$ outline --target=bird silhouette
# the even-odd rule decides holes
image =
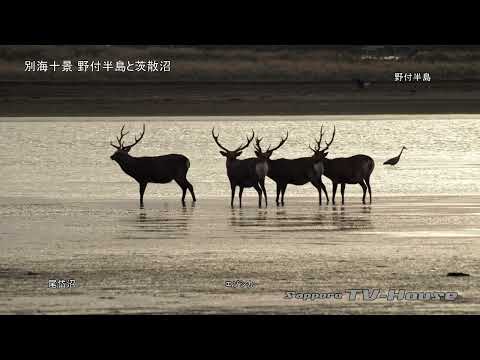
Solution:
[[[408,149],[404,146],[403,146],[399,155],[384,162],[383,165],[395,165],[399,162],[400,158],[401,155],[404,149]]]
[[[353,80],[356,84],[358,88],[363,89],[364,89],[370,86],[372,82],[363,80],[361,79],[353,79]]]

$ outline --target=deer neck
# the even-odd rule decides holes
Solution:
[[[330,169],[331,161],[333,160],[326,158],[323,159],[324,174],[327,176],[327,173],[330,173]]]
[[[127,174],[131,176],[134,176],[131,174],[134,174],[136,165],[136,158],[135,158],[128,154],[127,154],[116,160],[119,165],[123,171]]]
[[[310,157],[310,158],[313,163],[314,163],[321,160],[320,159],[317,155],[316,155],[315,154]]]
[[[238,159],[234,158],[236,159],[231,159],[227,158],[226,161],[226,165],[227,169],[231,167],[231,165],[238,161]]]

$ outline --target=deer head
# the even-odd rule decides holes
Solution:
[[[218,140],[219,135],[215,136],[214,134],[214,130],[212,127],[212,135],[216,143],[216,144],[223,150],[219,153],[224,156],[229,160],[233,160],[235,159],[242,154],[242,150],[243,150],[249,146],[255,135],[253,129],[252,131],[252,135],[250,139],[247,135],[247,142],[245,145],[241,145],[234,150],[233,151],[229,150],[220,144]]]
[[[270,158],[274,151],[278,149],[285,143],[288,138],[288,130],[284,139],[282,136],[282,138],[278,145],[272,149],[271,150],[271,145],[269,145],[268,149],[264,151],[261,149],[260,142],[261,142],[263,138],[256,138],[255,151],[257,158],[267,160]]]
[[[143,129],[142,133],[139,138],[135,137],[135,141],[133,144],[129,145],[124,145],[123,140],[124,136],[128,134],[128,131],[124,133],[123,131],[125,126],[125,125],[122,126],[120,134],[120,137],[117,136],[118,146],[110,142],[110,145],[117,149],[113,155],[112,154],[111,159],[117,161],[122,157],[128,154],[128,153],[136,144],[140,142],[143,137],[145,133],[145,124],[143,124]]]
[[[325,141],[326,147],[322,149],[321,148],[321,142],[324,134],[323,129],[323,124],[320,132],[320,136],[319,140],[315,139],[315,143],[316,143],[315,147],[313,148],[309,145],[310,150],[312,150],[314,154],[313,153],[313,157],[316,159],[320,159],[325,158],[328,154],[327,150],[332,143],[334,139],[335,133],[335,127],[334,125],[334,130],[330,142]]]

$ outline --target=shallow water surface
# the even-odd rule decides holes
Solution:
[[[418,116],[372,116],[336,116],[251,117],[249,121],[239,117],[151,118],[110,118],[0,119],[0,162],[2,169],[0,192],[0,313],[14,314],[33,313],[182,313],[432,313],[480,313],[479,269],[480,259],[480,143],[480,115]],[[223,158],[209,133],[214,125],[219,132],[221,142],[232,148],[239,145],[252,128],[268,143],[275,144],[288,129],[290,135],[286,144],[272,157],[299,157],[309,154],[308,145],[317,135],[322,123],[327,130],[327,139],[335,125],[336,135],[328,157],[349,156],[360,152],[372,156],[377,164],[372,176],[373,204],[361,205],[361,187],[347,184],[345,205],[318,205],[318,192],[310,185],[288,187],[284,207],[276,207],[274,182],[267,180],[269,207],[258,209],[256,192],[248,188],[244,193],[243,209],[229,207],[230,191]],[[114,149],[108,144],[118,133],[124,121],[132,137],[145,121],[147,130],[143,140],[131,153],[136,156],[183,152],[191,160],[189,176],[199,200],[193,205],[188,194],[186,207],[180,205],[180,190],[176,184],[150,184],[146,191],[144,208],[138,208],[138,186],[109,158]],[[354,288],[405,289],[409,291],[455,291],[460,295],[454,302],[377,300],[372,302],[340,300],[305,301],[284,299],[286,291],[337,292]],[[51,279],[74,279],[77,286],[69,289],[47,288]],[[397,155],[402,145],[408,147],[396,168],[383,166],[382,161]],[[226,288],[225,281],[252,280],[253,288]],[[449,277],[448,272],[463,272],[471,276]],[[253,149],[246,149],[241,157],[253,156]],[[324,180],[331,195],[331,182]]]
[[[329,140],[335,125],[336,136],[329,150],[329,158],[350,156],[361,153],[371,156],[376,164],[371,179],[373,194],[387,196],[430,194],[480,194],[480,186],[477,180],[480,176],[480,116],[470,115],[382,115],[366,116],[286,116],[212,117],[54,118],[0,118],[0,162],[3,172],[0,190],[0,196],[19,196],[62,199],[138,199],[138,185],[121,170],[110,158],[114,150],[109,144],[119,133],[123,122],[129,132],[126,143],[133,141],[133,136],[140,133],[142,123],[146,123],[146,133],[143,139],[130,153],[135,156],[181,153],[190,158],[191,166],[188,176],[199,198],[223,197],[229,196],[230,188],[226,174],[225,162],[211,136],[212,126],[220,133],[219,141],[228,148],[237,148],[254,129],[265,145],[276,144],[289,130],[289,137],[285,145],[272,155],[272,159],[308,156],[311,152],[308,147],[318,135],[322,124]],[[148,185],[145,199],[163,197],[180,197],[180,190],[175,183],[164,185]],[[317,191],[311,186],[288,186],[287,195],[299,197],[316,197]],[[381,165],[384,161],[398,155],[402,146],[408,147],[395,167]],[[272,197],[276,192],[274,183],[267,178],[267,193]],[[347,186],[347,194],[361,194],[361,186]],[[255,156],[252,145],[241,154],[242,158]],[[257,196],[253,189],[247,189],[244,196]],[[331,194],[331,182],[324,180]]]
[[[151,200],[142,210],[134,200],[112,201],[34,201],[3,199],[0,206],[0,313],[313,313],[477,313],[480,309],[479,281],[480,197],[380,197],[371,205],[361,205],[356,198],[348,198],[345,206],[319,205],[313,199],[292,197],[286,206],[257,209],[255,199],[249,198],[242,209],[230,209],[227,199],[205,199],[193,206],[190,202],[183,208],[178,200]],[[285,291],[339,291],[364,287],[385,289],[402,288],[412,291],[455,291],[461,295],[454,303],[422,302],[350,302],[345,300],[308,302],[284,299]],[[73,289],[48,289],[49,279],[76,279],[77,287]],[[225,288],[227,280],[251,280],[257,285],[250,289]],[[448,272],[465,272],[472,276],[456,278],[447,277]]]

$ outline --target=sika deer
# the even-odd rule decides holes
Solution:
[[[258,158],[267,158],[268,170],[267,176],[275,181],[277,189],[276,203],[279,207],[279,197],[281,192],[281,205],[284,206],[284,195],[288,184],[299,185],[304,185],[309,182],[313,184],[317,189],[319,194],[319,204],[322,205],[321,192],[322,188],[328,201],[328,195],[324,184],[322,183],[321,176],[323,172],[323,166],[322,162],[325,155],[321,152],[319,147],[314,151],[314,155],[310,157],[305,157],[293,159],[287,159],[283,158],[270,160],[272,153],[283,145],[288,138],[288,131],[286,137],[282,138],[278,146],[272,149],[268,148],[265,152],[261,148],[260,143],[262,139],[256,139],[255,153]]]
[[[124,172],[133,178],[139,183],[140,197],[140,207],[143,207],[143,198],[146,187],[148,183],[168,183],[174,180],[182,189],[182,204],[185,205],[185,200],[186,190],[188,189],[195,203],[196,200],[193,187],[186,177],[190,164],[189,159],[183,155],[177,154],[170,154],[161,156],[147,157],[132,157],[129,152],[143,137],[145,133],[145,125],[144,123],[142,133],[138,139],[135,136],[135,143],[125,146],[122,141],[123,137],[128,134],[123,132],[125,125],[121,128],[120,138],[117,136],[118,146],[110,143],[113,147],[117,149],[111,157],[112,160],[116,161]]]
[[[370,177],[375,165],[373,159],[366,155],[356,155],[346,158],[340,158],[330,159],[326,158],[327,153],[326,151],[332,143],[335,135],[335,128],[330,142],[326,143],[327,147],[321,151],[326,155],[323,161],[324,167],[324,175],[332,181],[333,188],[332,191],[332,202],[335,206],[335,196],[338,184],[341,184],[342,205],[344,202],[344,193],[346,184],[359,184],[363,190],[363,196],[362,201],[365,205],[365,200],[367,188],[369,193],[370,203],[372,203],[370,181]]]
[[[222,150],[220,154],[226,157],[227,176],[228,176],[231,188],[231,207],[233,208],[234,199],[236,187],[239,186],[239,206],[242,207],[242,196],[244,188],[254,187],[258,194],[259,200],[259,206],[261,209],[262,197],[262,190],[265,196],[265,203],[267,207],[267,197],[264,182],[268,170],[266,161],[262,161],[256,158],[238,159],[236,158],[241,155],[242,151],[249,146],[254,137],[253,129],[251,138],[247,138],[247,142],[245,145],[241,145],[231,152],[219,143],[218,136],[214,136],[214,129],[212,129],[212,136],[216,143]]]

